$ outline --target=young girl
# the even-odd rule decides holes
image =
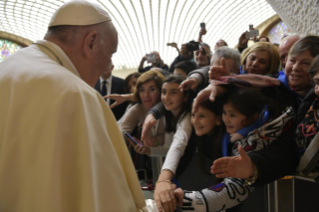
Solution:
[[[199,155],[199,164],[202,171],[206,172],[205,161],[205,156],[213,161],[221,157],[222,157],[222,153],[221,148],[222,148],[221,141],[222,136],[225,131],[225,127],[222,121],[222,104],[218,101],[212,102],[208,100],[200,105],[198,110],[196,113],[192,113],[191,120],[192,125],[194,129],[197,139],[196,139]]]
[[[141,154],[145,154],[157,157],[161,156],[165,157],[169,149],[169,148],[178,149],[176,157],[181,157],[186,146],[191,132],[190,115],[189,115],[191,98],[189,98],[190,92],[186,91],[184,92],[180,92],[179,85],[185,78],[181,76],[177,75],[171,75],[166,78],[163,83],[162,88],[161,100],[165,108],[165,130],[166,132],[165,137],[165,141],[163,145],[158,145],[154,139],[149,143],[154,143],[154,147],[150,147],[146,145],[134,145],[135,151]]]
[[[245,151],[257,151],[268,146],[273,141],[282,133],[286,124],[293,119],[294,113],[290,109],[278,118],[274,120],[273,119],[277,114],[275,107],[258,91],[252,89],[243,88],[232,90],[223,106],[223,112],[222,119],[226,127],[226,132],[223,137],[222,142],[222,152],[223,156],[238,155],[238,148],[240,144]],[[178,188],[175,192],[181,205],[184,199],[184,204],[195,209],[195,211],[220,211],[234,206],[246,199],[253,189],[249,181],[241,179],[225,178],[223,182],[214,186],[202,190],[198,192],[194,191],[190,192]],[[227,170],[222,171],[227,173]]]

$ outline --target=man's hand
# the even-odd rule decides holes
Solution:
[[[240,37],[239,38],[238,47],[241,48],[246,48],[247,46],[247,44],[249,40],[250,39],[245,37],[247,36],[245,35],[247,31],[243,33],[242,33]]]
[[[180,86],[179,87],[181,91],[181,92],[186,91],[192,89],[196,89],[198,85],[197,80],[193,78],[189,78],[185,80],[180,84]]]
[[[171,184],[168,182],[158,182],[155,188],[154,195],[154,199],[156,203],[157,207],[160,212],[163,212],[163,207],[165,212],[174,212],[174,211],[176,208],[176,199],[174,193],[175,188],[176,190],[176,186],[175,184]]]
[[[114,100],[115,101],[110,107],[111,109],[117,106],[118,105],[119,105],[126,101],[134,101],[132,100],[133,98],[133,94],[112,94],[102,97],[105,99],[109,98]]]
[[[211,172],[212,174],[216,174],[216,177],[220,178],[224,178],[229,177],[236,178],[247,179],[253,176],[254,174],[255,169],[253,163],[250,158],[247,154],[240,145],[238,149],[240,155],[239,156],[227,157],[223,157],[216,160],[215,160],[213,165],[211,168]]]

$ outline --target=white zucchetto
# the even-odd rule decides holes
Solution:
[[[111,18],[107,12],[99,5],[93,2],[88,1],[84,0],[75,0],[66,3],[59,8],[53,15],[50,21],[49,26],[70,25],[83,26],[97,24],[102,22],[111,21]]]

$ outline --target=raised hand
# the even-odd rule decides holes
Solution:
[[[245,34],[247,31],[243,33],[242,33],[240,37],[239,38],[238,47],[241,48],[246,48],[247,46],[247,44],[249,40],[250,39],[245,37],[247,36]]]

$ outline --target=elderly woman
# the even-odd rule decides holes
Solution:
[[[278,76],[278,72],[280,65],[280,58],[278,50],[273,44],[266,42],[258,42],[244,50],[242,54],[241,61],[242,65],[241,70],[241,74],[247,73],[248,74],[254,74],[274,76]]]

